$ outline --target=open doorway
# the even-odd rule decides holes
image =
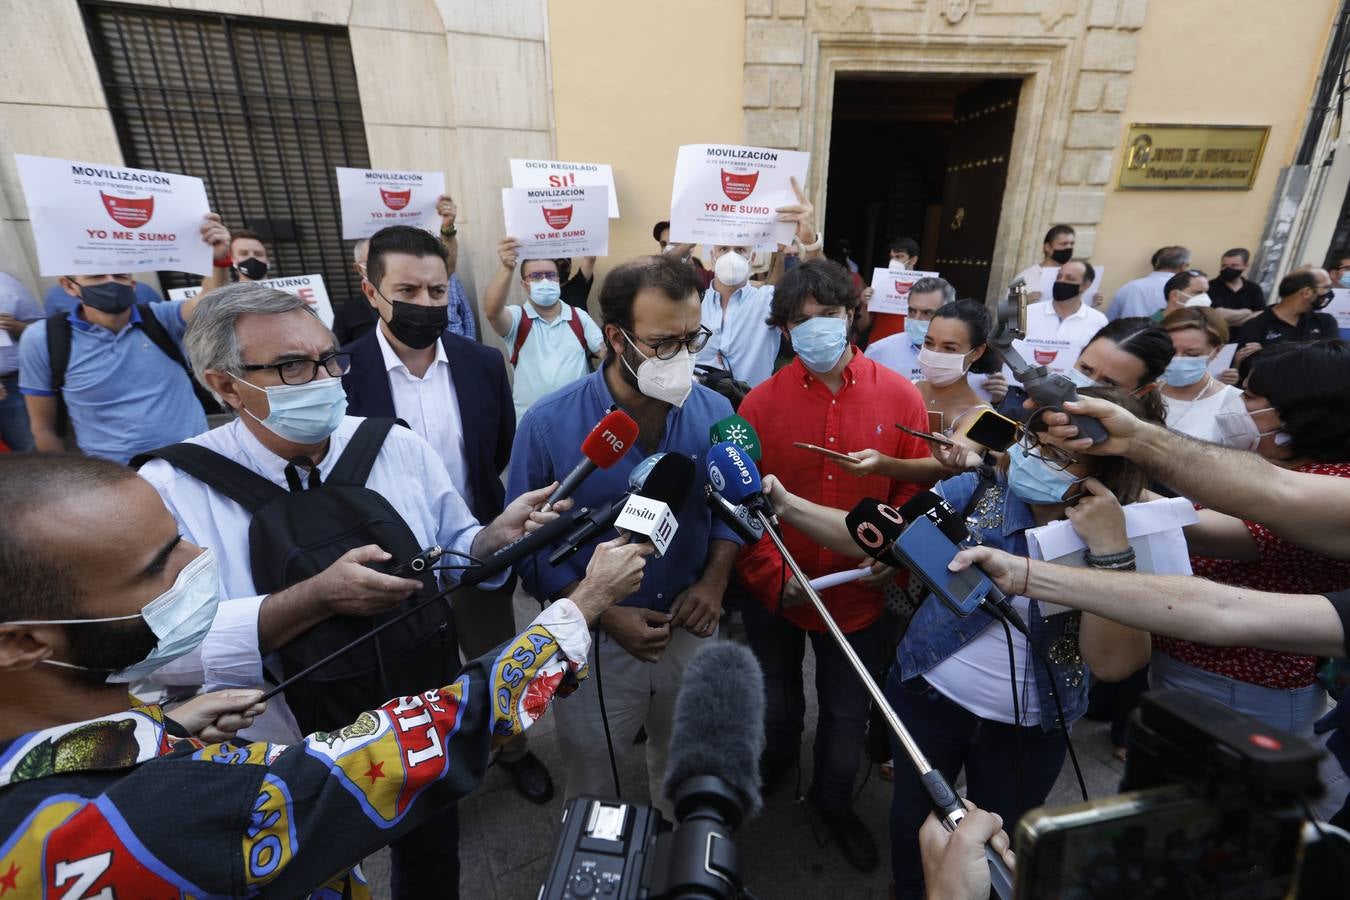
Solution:
[[[825,233],[831,245],[845,240],[866,284],[870,282],[873,267],[888,265],[888,245],[893,237],[911,237],[920,244],[919,268],[937,271],[957,288],[958,296],[985,300],[998,230],[1021,83],[1019,79],[909,78],[902,75],[867,73],[836,78],[827,180]]]

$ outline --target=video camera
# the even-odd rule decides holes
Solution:
[[[1326,867],[1338,861],[1325,845],[1310,855],[1321,834],[1305,822],[1306,799],[1322,793],[1317,764],[1322,751],[1310,742],[1269,729],[1260,722],[1201,695],[1179,690],[1157,690],[1145,694],[1130,723],[1128,761],[1121,794],[1087,803],[1030,811],[1017,826],[1016,898],[1023,900],[1075,897],[1112,898],[1263,898],[1344,896],[1345,875],[1328,877]],[[1340,885],[1343,890],[1323,895],[1328,882]]]

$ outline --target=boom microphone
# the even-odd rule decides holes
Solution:
[[[745,646],[727,641],[705,643],[688,662],[675,704],[664,793],[674,806],[679,821],[698,798],[705,801],[711,787],[727,807],[732,806],[726,792],[707,782],[720,782],[722,787],[731,789],[737,802],[726,819],[735,829],[746,815],[754,816],[761,808],[759,760],[765,746],[764,721],[765,691],[762,671],[753,654]]]
[[[707,505],[715,516],[734,531],[741,540],[748,546],[758,542],[763,536],[763,528],[758,521],[745,506],[733,504],[713,489],[711,485],[705,485],[705,497]]]
[[[620,460],[638,437],[638,425],[630,415],[621,409],[611,408],[607,415],[592,429],[581,445],[582,458],[548,499],[543,508],[547,512],[558,502],[570,496],[576,489],[596,468],[607,469]]]

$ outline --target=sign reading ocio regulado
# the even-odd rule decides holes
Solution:
[[[439,230],[439,217],[436,213],[436,202],[445,189],[443,173],[359,169],[335,167],[342,217],[342,235],[344,240],[367,238],[384,227],[395,225],[408,225],[434,232]]]
[[[777,222],[777,208],[798,202],[789,180],[794,177],[804,189],[811,154],[805,152],[732,145],[698,144],[679,147],[672,192],[670,240],[676,243],[768,247],[789,243],[796,227],[791,222]]]
[[[40,276],[87,275],[163,270],[208,274],[212,271],[212,250],[201,238],[202,219],[210,209],[202,180],[188,175],[17,154],[15,158],[28,207],[38,252]]]
[[[281,290],[301,298],[311,307],[326,326],[332,328],[334,313],[322,276],[317,274],[265,279],[258,283]],[[187,287],[168,290],[169,300],[189,299],[200,293],[200,287]],[[365,303],[364,297],[347,301]]]
[[[610,218],[619,218],[619,213],[612,166],[608,164],[518,159],[512,158],[509,162],[512,179],[512,187],[548,187],[561,188],[578,186],[603,185],[608,188],[608,214]]]
[[[502,199],[506,233],[521,242],[519,259],[550,259],[585,256],[606,256],[608,252],[609,219],[608,210],[608,188],[602,185],[553,188],[502,188]]]

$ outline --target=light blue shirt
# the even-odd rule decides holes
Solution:
[[[506,306],[505,310],[512,323],[504,339],[509,360],[523,313],[533,319],[529,333],[520,351],[514,371],[513,398],[518,421],[535,401],[590,373],[589,360],[568,323],[573,315],[579,315],[588,349],[598,355],[603,344],[603,336],[599,327],[587,313],[559,301],[560,313],[551,322],[542,318],[532,304]]]
[[[701,324],[714,333],[697,358],[697,363],[729,370],[736,379],[755,387],[772,376],[780,344],[780,331],[765,324],[774,293],[772,284],[756,287],[747,285],[733,292],[724,310],[715,286],[708,287],[702,302]]]
[[[1112,321],[1127,317],[1148,317],[1164,308],[1166,304],[1166,299],[1163,289],[1165,284],[1175,273],[1167,271],[1155,271],[1141,278],[1128,282],[1117,291],[1106,313],[1107,320]]]
[[[42,315],[35,298],[23,283],[9,274],[0,272],[0,314],[7,314],[22,322],[29,322],[40,319]],[[4,337],[0,337],[0,376],[10,376],[18,371],[20,363],[18,344],[19,338],[6,334],[7,342]]]
[[[125,464],[135,455],[175,443],[207,431],[205,414],[185,370],[158,348],[138,325],[141,320],[138,308],[133,307],[129,322],[118,332],[86,322],[74,312],[68,315],[72,328],[70,357],[62,393],[81,452]],[[46,335],[47,323],[44,319],[29,326],[23,333],[20,348],[20,392],[28,396],[54,396]],[[150,309],[181,350],[185,325],[181,300],[157,303]]]

